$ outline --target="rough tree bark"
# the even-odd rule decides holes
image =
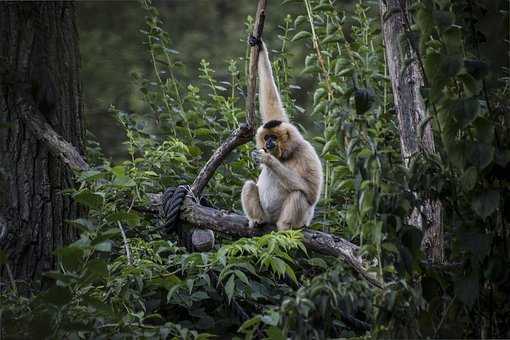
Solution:
[[[88,167],[80,154],[83,154],[83,135],[81,89],[79,74],[80,65],[77,30],[75,24],[75,9],[72,2],[1,2],[0,8],[0,218],[0,248],[7,256],[7,262],[15,280],[31,283],[40,273],[55,268],[54,250],[74,240],[77,234],[65,221],[78,217],[79,208],[63,191],[73,187],[72,168],[82,169]],[[8,271],[7,266],[0,266],[0,278],[7,283]]]
[[[424,84],[424,78],[419,62],[419,57],[409,44],[400,44],[401,40],[409,26],[409,20],[405,1],[399,0],[379,0],[386,57],[394,96],[394,100],[399,122],[401,149],[404,164],[407,166],[412,155],[420,151],[435,153],[435,147],[431,126],[427,123],[420,139],[419,132],[419,123],[427,118],[424,101],[420,93],[420,89]],[[410,223],[419,227],[425,232],[422,246],[429,260],[436,262],[443,262],[443,233],[441,221],[441,206],[439,202],[426,201],[422,207],[422,215],[416,211],[412,215],[409,220]],[[411,60],[410,64],[406,64],[406,60]]]

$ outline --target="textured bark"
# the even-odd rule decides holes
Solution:
[[[4,222],[0,232],[0,249],[8,255],[8,262],[16,280],[29,283],[41,273],[55,267],[54,250],[74,240],[77,234],[65,221],[78,217],[79,209],[63,191],[73,187],[72,171],[56,154],[56,150],[50,141],[56,141],[63,145],[74,146],[79,154],[83,154],[83,136],[81,91],[79,77],[79,54],[74,5],[70,2],[1,2],[0,7],[0,185],[0,214]],[[6,282],[6,266],[1,266],[0,271],[2,282]],[[41,132],[50,132],[46,139]]]
[[[419,123],[427,118],[425,105],[419,89],[424,85],[423,76],[415,51],[407,44],[401,44],[400,42],[406,31],[408,14],[405,9],[407,1],[395,0],[379,0],[382,21],[382,25],[387,61],[394,96],[394,100],[399,122],[401,148],[404,164],[407,166],[412,155],[420,151],[435,153],[434,141],[431,126],[427,122],[420,139],[419,130]],[[441,206],[439,202],[426,201],[422,207],[422,214],[415,211],[409,219],[410,223],[419,227],[424,231],[423,247],[427,257],[435,262],[441,262],[443,258],[443,233],[441,221]],[[412,60],[407,66],[406,60]],[[422,215],[426,218],[424,222]]]

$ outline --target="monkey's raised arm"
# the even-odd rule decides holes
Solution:
[[[265,43],[261,42],[261,47],[258,62],[259,88],[259,96],[260,110],[263,122],[264,123],[273,120],[279,120],[284,122],[288,122],[288,118],[286,114],[277,88],[274,79],[271,64],[269,59],[268,50]]]

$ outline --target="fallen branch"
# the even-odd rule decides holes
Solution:
[[[196,228],[208,229],[235,237],[250,237],[259,236],[272,230],[270,226],[259,228],[248,228],[248,219],[244,216],[208,207],[203,206],[195,202],[192,198],[188,197],[181,208],[180,219]],[[379,288],[383,287],[381,283],[364,268],[362,260],[357,254],[359,250],[358,246],[340,237],[315,230],[304,228],[303,233],[304,237],[303,242],[307,249],[323,254],[337,257],[357,271],[360,275],[373,285]],[[151,212],[158,215],[161,204],[160,199],[161,195],[155,194],[150,196],[151,200]]]

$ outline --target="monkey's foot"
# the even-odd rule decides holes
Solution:
[[[250,35],[248,39],[248,42],[250,46],[255,47],[253,46],[257,46],[261,47],[262,41],[262,40],[256,37],[251,34]]]
[[[251,220],[250,218],[249,223],[249,228],[257,228],[263,226],[264,222],[263,221],[255,220]]]

